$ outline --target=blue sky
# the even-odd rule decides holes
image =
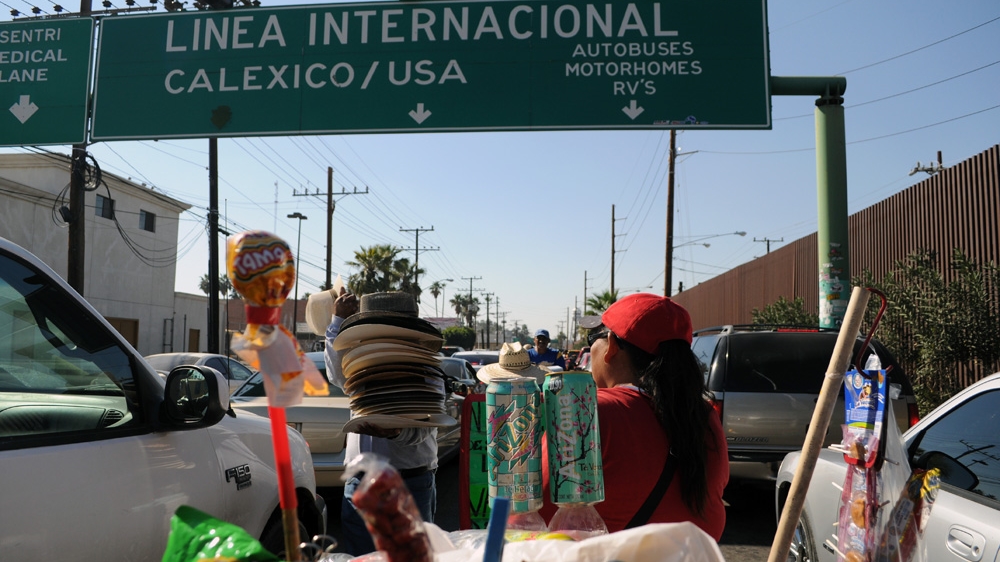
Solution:
[[[446,298],[472,289],[495,294],[507,321],[555,331],[583,301],[585,277],[589,294],[610,287],[612,204],[616,215],[615,285],[620,292],[663,291],[667,131],[519,132],[265,137],[220,140],[220,211],[227,228],[272,230],[295,246],[298,223],[285,215],[298,211],[310,218],[303,221],[299,295],[316,290],[325,277],[325,212],[326,166],[333,166],[335,191],[369,188],[369,194],[339,198],[334,219],[333,273],[350,274],[346,263],[359,248],[382,242],[413,249],[416,236],[399,229],[434,228],[420,235],[421,254],[422,286],[447,277]],[[923,173],[908,175],[918,161],[926,165],[941,151],[946,167],[1000,143],[1000,5],[994,0],[908,1],[854,0],[830,3],[811,0],[775,0],[768,5],[771,74],[775,76],[847,76],[845,96],[849,211],[854,213],[928,177]],[[678,134],[679,157],[676,172],[674,284],[689,287],[764,254],[768,238],[773,249],[817,230],[813,97],[772,97],[772,131],[683,131]],[[195,207],[181,217],[177,290],[198,293],[197,281],[207,270],[207,140],[101,142],[89,148],[104,170],[146,183]],[[435,316],[435,300],[425,292],[421,313]],[[304,188],[322,191],[322,198],[292,196]],[[21,0],[2,1],[25,12],[32,4]],[[302,4],[264,0],[264,6]],[[50,11],[51,1],[37,4]]]

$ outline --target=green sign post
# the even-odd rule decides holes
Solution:
[[[0,146],[13,146],[80,143],[86,140],[87,107],[94,27],[93,18],[69,18],[22,22],[0,22],[0,114]]]
[[[771,126],[765,1],[702,0],[698,2],[652,1],[588,3],[580,0],[467,0],[432,2],[382,2],[108,17],[102,19],[96,76],[92,139],[100,140],[271,134],[594,129],[767,129]]]

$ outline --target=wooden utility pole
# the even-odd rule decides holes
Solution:
[[[369,191],[367,185],[364,191],[360,191],[355,187],[351,193],[343,189],[338,193],[333,193],[333,171],[332,167],[328,167],[327,174],[327,192],[326,196],[327,202],[327,231],[325,285],[322,289],[327,290],[332,288],[332,223],[337,201],[333,200],[334,195],[344,196],[351,195],[368,194]],[[306,196],[310,196],[319,197],[319,189],[312,193],[307,190],[300,194],[293,189],[293,197]]]
[[[664,296],[671,296],[672,276],[673,232],[674,198],[674,180],[676,149],[676,130],[670,129],[670,136],[668,166],[667,204],[666,213],[666,238],[665,261],[664,284]]]
[[[219,233],[218,222],[218,139],[213,137],[209,139],[209,186],[210,190],[209,213],[209,315],[207,339],[208,341],[207,352],[220,354],[219,320],[220,305],[219,300],[219,276],[218,237]]]
[[[413,229],[405,229],[400,227],[400,232],[415,232],[415,247],[411,250],[415,251],[414,276],[414,285],[419,287],[418,279],[419,273],[419,254],[421,249],[425,251],[438,251],[440,248],[420,248],[419,243],[419,237],[421,232],[430,232],[434,231],[433,224],[431,228],[427,229],[420,227]],[[420,302],[419,297],[418,297],[416,302]],[[402,249],[406,251],[411,249]]]
[[[67,281],[82,297],[84,293],[85,251],[85,179],[87,143],[73,144],[70,165],[70,184],[69,203],[71,220],[68,221]],[[81,0],[79,16],[86,17],[91,14],[91,0]]]

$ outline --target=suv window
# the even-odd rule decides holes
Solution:
[[[141,423],[137,390],[129,357],[109,331],[64,290],[12,256],[0,256],[0,448],[19,448],[43,445],[38,436],[54,437],[90,434]]]
[[[914,446],[913,459],[917,459],[926,452],[937,451],[945,453],[963,464],[978,477],[979,483],[971,492],[988,498],[994,502],[1000,501],[1000,389],[978,395],[954,409],[927,428]]]
[[[705,379],[706,386],[707,386],[712,362],[718,340],[718,335],[706,335],[693,338],[692,350],[698,361],[701,370]]]
[[[769,392],[819,394],[838,334],[796,333],[781,332],[777,333],[748,333],[728,338],[728,352],[725,387],[727,391],[744,392]]]

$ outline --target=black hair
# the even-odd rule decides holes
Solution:
[[[677,457],[677,471],[682,481],[681,493],[683,501],[694,514],[703,515],[708,495],[707,470],[707,458],[710,408],[705,400],[707,396],[703,374],[689,344],[683,340],[672,340],[659,343],[656,354],[650,354],[620,338],[616,338],[629,359],[637,375],[638,385],[651,399],[655,415],[670,440],[670,453]]]

